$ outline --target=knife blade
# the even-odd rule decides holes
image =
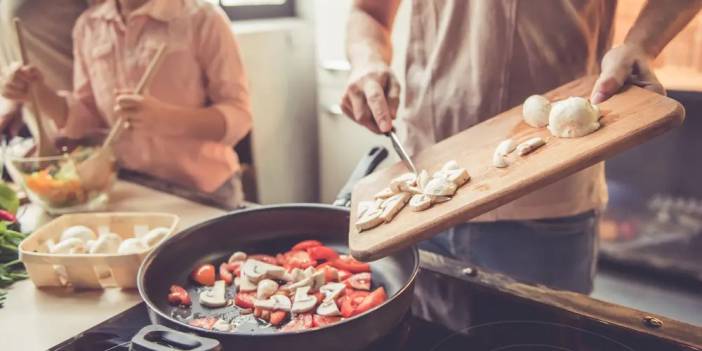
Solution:
[[[393,147],[404,164],[408,168],[416,175],[418,174],[417,169],[414,164],[410,157],[402,145],[394,130],[394,129],[385,134],[392,140]]]

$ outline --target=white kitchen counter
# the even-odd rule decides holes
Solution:
[[[29,279],[14,284],[8,290],[8,295],[4,305],[0,310],[0,350],[45,350],[106,319],[117,314],[141,301],[137,289],[124,290],[116,288],[101,290],[87,290],[75,291],[69,288],[37,289]],[[144,211],[173,213],[181,217],[179,228],[184,228],[201,221],[223,214],[223,210],[203,205],[171,195],[124,181],[118,181],[112,194],[108,211]],[[32,228],[52,219],[35,206],[31,205],[19,216],[24,228]]]

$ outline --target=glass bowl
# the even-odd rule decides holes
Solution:
[[[117,176],[117,170],[116,163],[111,151],[92,146],[80,146],[70,152],[66,152],[61,155],[48,157],[25,157],[8,151],[5,156],[7,170],[14,182],[20,184],[23,188],[31,202],[40,206],[52,215],[103,210],[108,201],[109,195]],[[98,163],[93,162],[93,169],[95,164],[99,165],[98,178],[95,172],[86,172],[81,167],[81,163],[86,161],[99,151],[102,153]]]

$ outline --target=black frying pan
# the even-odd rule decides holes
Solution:
[[[138,273],[138,286],[141,296],[148,306],[152,322],[181,331],[192,333],[219,341],[225,350],[287,350],[360,350],[385,335],[399,324],[409,309],[413,294],[413,286],[419,263],[416,248],[410,248],[371,263],[374,285],[384,285],[389,299],[383,304],[361,315],[327,327],[295,332],[266,331],[259,328],[240,328],[233,332],[210,331],[190,326],[177,317],[178,309],[169,305],[166,298],[171,283],[188,287],[192,296],[197,296],[193,286],[189,282],[189,275],[193,268],[202,263],[224,262],[233,251],[238,250],[250,253],[276,253],[288,250],[294,243],[307,239],[315,239],[342,252],[347,252],[349,212],[347,207],[319,204],[289,204],[285,205],[266,206],[233,212],[186,229],[166,241],[146,257]],[[132,341],[136,350],[152,350],[195,349],[199,344],[202,350],[210,350],[205,341],[199,341],[183,334],[157,330],[145,330]],[[335,203],[348,203],[351,184],[371,172],[388,155],[384,148],[374,148],[359,164]],[[212,315],[218,312],[237,313],[235,308],[225,307],[217,311],[200,307],[194,298],[191,312]],[[169,344],[169,349],[158,344]]]

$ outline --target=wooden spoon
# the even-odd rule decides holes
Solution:
[[[126,122],[120,117],[111,128],[101,147],[92,154],[85,160],[76,165],[76,169],[84,189],[89,190],[102,190],[110,182],[113,173],[114,161],[114,157],[112,153],[111,147],[124,129]],[[161,62],[166,48],[166,44],[161,44],[147,67],[138,84],[135,93],[141,95],[150,82],[153,76]]]
[[[48,137],[44,126],[44,122],[39,107],[36,92],[32,85],[30,85],[29,90],[30,99],[29,104],[34,114],[37,131],[37,135],[34,136],[36,148],[37,156],[41,157],[58,155],[59,151],[54,147],[51,141]],[[21,58],[23,66],[29,64],[28,56],[25,45],[22,24],[20,18],[14,18],[13,21],[14,25]]]

